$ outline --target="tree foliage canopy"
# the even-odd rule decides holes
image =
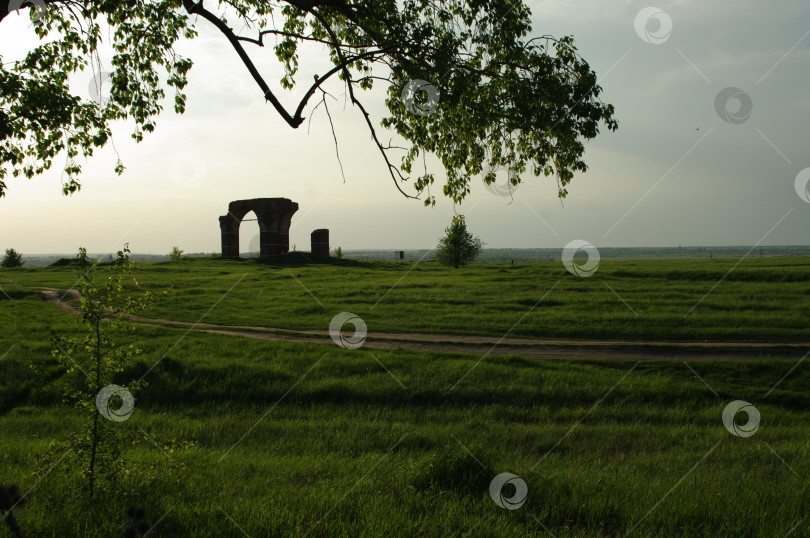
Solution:
[[[439,242],[436,248],[435,257],[440,263],[458,268],[475,260],[479,254],[483,247],[482,241],[468,232],[464,216],[455,216],[450,226],[446,228],[444,237],[440,238]]]
[[[62,150],[66,153],[63,189],[66,195],[79,190],[80,161],[110,141],[112,120],[131,119],[136,141],[155,129],[157,116],[162,112],[167,92],[173,93],[173,107],[179,114],[185,110],[187,77],[193,62],[176,52],[179,40],[194,38],[200,25],[211,25],[223,35],[223,46],[233,47],[257,86],[257,97],[267,100],[290,127],[297,128],[325,99],[324,82],[337,77],[344,85],[348,100],[360,111],[391,179],[405,196],[421,198],[427,206],[436,202],[431,190],[437,177],[426,165],[428,153],[437,157],[445,171],[442,193],[458,203],[470,192],[470,179],[483,172],[488,183],[496,179],[492,169],[509,167],[515,185],[528,176],[556,176],[559,196],[564,197],[575,172],[585,170],[583,141],[597,136],[601,124],[615,130],[614,107],[602,101],[596,75],[578,54],[572,37],[533,36],[528,7],[518,0],[285,0],[199,0],[29,0],[35,6],[28,11],[41,42],[20,61],[0,64],[0,196],[4,195],[8,176],[30,178],[48,170]],[[320,44],[335,67],[305,82],[307,90],[299,103],[285,107],[283,91],[302,82],[297,80],[299,49],[304,44]],[[86,99],[69,87],[69,75],[88,69],[100,74],[99,50],[102,45],[113,47],[108,99]],[[251,60],[248,49],[270,45],[285,70],[275,90]],[[361,94],[377,83],[386,84],[386,115],[376,122]],[[405,140],[404,146],[382,141],[380,126]],[[0,2],[0,22],[11,16],[4,2]],[[124,166],[119,160],[115,171],[122,173]]]
[[[3,258],[0,262],[0,267],[8,268],[12,268],[21,267],[24,265],[23,256],[14,249],[10,248],[11,249],[6,249],[5,254]]]

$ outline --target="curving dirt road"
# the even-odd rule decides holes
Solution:
[[[794,360],[806,356],[810,351],[810,343],[789,343],[783,344],[757,343],[675,342],[581,341],[516,338],[485,336],[414,333],[374,333],[368,334],[363,347],[381,349],[405,349],[432,352],[456,352],[480,355],[517,355],[529,358],[552,358],[598,360],[695,361],[773,359]],[[193,331],[261,339],[329,344],[331,340],[328,330],[296,330],[251,326],[196,323],[164,319],[128,316],[134,322],[142,325],[175,328],[185,328]],[[79,309],[69,301],[78,301],[80,297],[76,290],[65,291],[52,288],[37,288],[45,300],[72,314],[79,314]]]

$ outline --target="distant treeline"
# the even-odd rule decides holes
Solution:
[[[679,246],[675,247],[598,247],[601,259],[665,259],[688,258],[740,258],[744,256],[753,257],[795,257],[810,256],[810,246],[766,246],[753,248],[749,246],[728,246],[706,247]],[[548,248],[526,249],[521,248],[507,249],[490,248],[483,250],[477,261],[486,263],[507,262],[513,261],[522,263],[560,260],[562,248]],[[394,260],[394,250],[344,250],[344,256],[349,258],[373,260]],[[411,261],[431,258],[428,249],[420,250],[405,250],[405,261]]]
[[[599,252],[602,259],[666,259],[689,258],[740,258],[744,256],[753,257],[797,257],[810,256],[810,246],[769,246],[757,247],[743,246],[716,246],[710,247],[678,246],[676,247],[599,247]],[[545,248],[527,249],[523,248],[507,249],[490,248],[483,250],[477,261],[486,263],[510,262],[523,263],[560,260],[562,248]],[[395,251],[378,249],[360,250],[343,249],[344,258],[363,260],[386,260],[395,261]],[[47,266],[75,256],[57,255],[36,255],[28,256],[24,254],[25,267],[31,268]],[[430,260],[432,251],[426,249],[405,249],[405,261]],[[132,254],[131,259],[137,262],[152,262],[169,261],[168,253],[163,255],[153,254]],[[219,253],[187,253],[183,257],[217,257]],[[96,253],[90,255],[104,261],[112,261],[113,255],[108,253],[102,254]],[[245,258],[256,257],[258,253],[242,253]]]
[[[70,255],[66,254],[42,255],[26,255],[23,252],[24,267],[29,268],[43,267],[51,265],[55,265],[59,266],[70,265],[76,258],[75,254]],[[152,262],[169,261],[169,254],[131,254],[130,259],[136,262],[144,262],[148,263]],[[98,259],[102,262],[111,262],[115,257],[115,253],[88,253],[89,256]],[[220,254],[204,253],[190,253],[183,256],[196,257],[206,257],[217,256]]]

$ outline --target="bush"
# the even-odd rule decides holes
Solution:
[[[23,260],[21,254],[16,252],[13,248],[5,250],[5,255],[0,265],[5,268],[9,268],[22,267],[25,262]]]
[[[478,238],[474,236],[467,231],[465,219],[463,215],[459,216],[455,216],[450,226],[445,229],[445,236],[440,239],[436,248],[435,259],[443,264],[458,268],[471,262],[478,256],[483,247],[483,242]]]
[[[169,257],[171,261],[179,261],[183,255],[184,251],[175,246],[173,248],[172,246],[172,251],[170,252]]]
[[[336,247],[338,248],[334,249],[334,257],[340,259],[344,258],[343,257],[342,247]]]

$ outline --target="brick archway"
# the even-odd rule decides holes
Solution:
[[[239,230],[243,217],[252,210],[256,216],[260,230],[260,256],[273,256],[289,252],[289,230],[292,216],[298,209],[298,204],[286,198],[258,198],[254,199],[230,201],[227,214],[219,217],[221,231],[222,251],[222,258],[239,258]]]

